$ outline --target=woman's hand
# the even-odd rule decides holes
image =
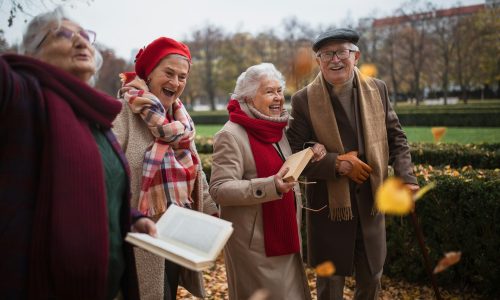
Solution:
[[[140,217],[132,226],[132,232],[133,232],[145,233],[157,238],[157,228],[155,223],[150,219],[146,217]]]
[[[274,174],[274,181],[276,188],[277,192],[281,194],[287,192],[294,187],[295,182],[284,182],[283,180],[283,176],[288,172],[289,168],[285,167],[286,168],[281,168],[275,176]]]
[[[325,157],[327,153],[326,149],[324,145],[319,143],[315,143],[311,148],[314,154],[314,155],[311,161],[314,162],[315,162],[319,161]]]

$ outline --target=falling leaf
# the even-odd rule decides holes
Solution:
[[[376,203],[378,210],[384,213],[390,214],[401,215],[408,214],[412,209],[414,204],[411,191],[406,187],[402,180],[394,177],[389,177],[378,189],[376,195]]]
[[[324,277],[328,277],[334,274],[336,270],[336,269],[334,265],[331,261],[326,261],[322,263],[318,265],[317,265],[315,269],[317,276]]]
[[[446,253],[444,257],[439,261],[434,270],[434,273],[438,273],[444,271],[444,270],[460,261],[461,257],[461,252],[459,251],[457,252],[450,252]]]
[[[434,138],[434,142],[437,143],[439,142],[445,133],[447,128],[445,127],[432,127],[431,130],[432,133]]]
[[[435,182],[430,182],[430,183],[419,189],[415,195],[414,196],[414,201],[416,201],[421,198],[425,194],[436,186]]]
[[[373,64],[366,63],[360,66],[360,72],[364,75],[371,77],[376,77],[378,72],[377,67]]]

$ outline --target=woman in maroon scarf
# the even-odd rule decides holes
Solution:
[[[2,299],[113,299],[117,297],[128,299],[138,299],[137,281],[132,249],[122,240],[133,224],[133,230],[155,234],[156,228],[154,223],[137,212],[131,213],[129,203],[129,170],[122,152],[110,130],[112,121],[122,108],[119,102],[91,87],[89,83],[100,65],[100,56],[94,47],[95,33],[80,26],[66,17],[60,8],[54,11],[37,16],[30,23],[24,36],[22,48],[26,56],[4,55],[0,57],[0,266],[1,273],[0,292]]]
[[[269,294],[269,299],[311,299],[301,257],[300,229],[301,207],[300,188],[296,182],[285,182],[281,179],[288,169],[282,168],[284,160],[292,153],[284,132],[288,119],[288,113],[284,107],[284,91],[285,83],[281,74],[272,64],[264,63],[249,68],[238,77],[233,97],[228,104],[229,120],[215,136],[210,192],[213,198],[221,207],[221,218],[233,222],[234,231],[225,248],[224,254],[229,288],[229,299],[248,299],[257,289],[265,289]],[[325,153],[324,145],[316,144],[312,147],[315,154],[313,160],[322,159]]]

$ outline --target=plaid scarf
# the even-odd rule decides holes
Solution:
[[[143,214],[153,217],[161,215],[171,203],[182,207],[191,208],[193,202],[191,195],[193,191],[199,163],[199,159],[194,144],[195,131],[193,121],[179,99],[174,102],[171,109],[167,112],[157,97],[145,89],[140,90],[132,87],[135,83],[131,81],[123,96],[133,112],[140,115],[155,138],[154,142],[146,151],[144,157],[141,191],[139,198],[139,209]],[[137,78],[133,81],[141,80]]]

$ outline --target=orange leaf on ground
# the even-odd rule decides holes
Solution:
[[[444,257],[439,261],[434,270],[434,273],[438,273],[444,271],[444,270],[460,261],[461,257],[461,253],[462,252],[459,251],[455,252],[450,252],[446,253]]]

